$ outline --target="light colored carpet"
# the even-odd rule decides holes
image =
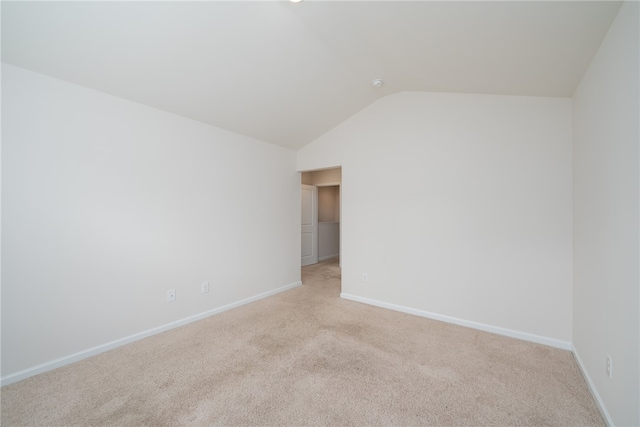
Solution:
[[[504,426],[527,425],[583,426],[605,425],[570,352],[339,299],[340,272],[335,260],[304,268],[302,287],[143,340],[91,358],[2,388],[2,426],[123,425],[133,426],[190,425],[407,425]]]

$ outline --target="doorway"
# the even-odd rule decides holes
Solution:
[[[301,230],[302,254],[301,265],[304,266],[335,259],[340,261],[341,245],[341,199],[342,175],[341,167],[328,169],[302,172],[301,181],[302,185],[301,192],[302,207]]]

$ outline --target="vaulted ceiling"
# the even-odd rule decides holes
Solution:
[[[495,2],[473,1],[354,1],[350,2],[308,1],[296,4],[284,1],[140,2],[2,2],[2,58],[5,62],[292,149],[299,149],[382,96],[401,91],[435,91],[559,97],[571,97],[621,5],[616,1],[533,1]],[[375,89],[370,82],[375,78],[384,78],[384,86]]]

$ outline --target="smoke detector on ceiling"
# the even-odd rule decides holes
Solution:
[[[383,84],[384,83],[382,79],[375,79],[372,81],[372,85],[375,87],[381,87]]]

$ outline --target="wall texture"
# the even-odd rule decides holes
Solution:
[[[300,280],[300,219],[299,176],[295,169],[295,152],[4,64],[2,78],[3,125],[2,130],[2,377],[145,331],[295,283]],[[176,302],[166,303],[166,290],[176,289]],[[210,293],[201,294],[201,282],[210,281]]]
[[[640,33],[639,28],[640,14],[638,1],[626,1],[623,6],[579,86],[573,98],[574,156],[574,321],[573,345],[585,371],[615,425],[640,425],[640,313],[639,240],[640,145],[639,119]],[[605,366],[607,353],[613,360],[612,379],[607,376]]]
[[[381,99],[298,152],[298,171],[342,165],[342,241],[343,293],[363,299],[413,309],[507,332],[566,348],[570,348],[572,313],[571,99],[404,92]],[[367,273],[369,281],[363,282],[363,273]]]

